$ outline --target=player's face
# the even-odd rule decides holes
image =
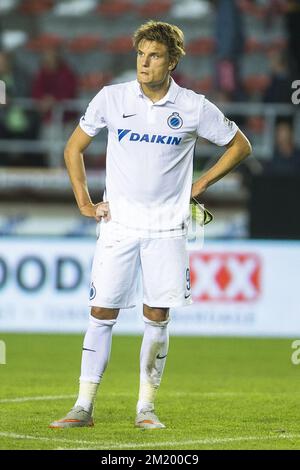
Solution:
[[[142,40],[139,44],[137,54],[137,80],[143,85],[151,87],[157,86],[165,82],[168,77],[169,73],[173,68],[175,64],[170,61],[169,54],[166,45],[155,41]]]

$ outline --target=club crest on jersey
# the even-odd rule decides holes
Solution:
[[[92,300],[95,298],[96,294],[96,289],[93,283],[92,282],[90,289],[89,299]]]
[[[167,122],[169,127],[173,129],[178,129],[182,127],[183,123],[183,121],[179,114],[180,113],[174,112],[168,118]]]

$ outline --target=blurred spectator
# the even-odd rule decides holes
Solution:
[[[282,121],[277,124],[276,128],[276,132],[275,139],[276,145],[274,154],[273,159],[266,164],[264,169],[266,173],[281,174],[291,174],[300,173],[300,149],[296,147],[294,140],[293,131],[292,125],[288,122]]]
[[[8,53],[0,50],[0,79],[4,81],[6,85],[6,90],[8,98],[23,98],[28,97],[29,93],[29,89],[28,85],[29,83],[29,79],[26,75],[25,70],[19,70],[17,66],[13,63]]]
[[[289,72],[288,63],[286,57],[281,53],[273,52],[270,57],[271,79],[270,83],[264,94],[263,101],[270,103],[291,103],[291,77]]]
[[[12,62],[10,56],[6,53],[0,50],[0,80],[4,81],[6,88],[6,105],[0,107],[0,139],[8,139],[12,140],[23,139],[36,139],[38,134],[38,122],[36,114],[32,110],[28,110],[15,102],[15,98],[28,98],[30,80],[25,71],[20,69]],[[1,153],[1,165],[20,166],[32,165],[32,158],[34,161],[34,156],[28,156],[18,153],[7,155],[5,152]]]
[[[23,138],[25,137],[29,127],[29,120],[24,110],[19,106],[13,104],[12,99],[20,97],[26,97],[27,93],[26,84],[23,73],[17,72],[10,59],[7,53],[0,51],[0,80],[4,81],[6,88],[6,101],[7,105],[0,108],[1,113],[0,116],[0,137],[5,139],[12,138]]]
[[[289,50],[291,62],[291,70],[293,79],[300,79],[300,14],[300,0],[281,0],[284,8],[286,12],[286,23],[288,35],[289,43]]]
[[[243,52],[244,46],[244,32],[242,15],[236,0],[214,0],[216,11],[216,50],[217,56],[216,79],[216,85],[219,91],[227,95],[229,99],[239,99],[240,89],[239,64],[239,60]]]
[[[50,47],[43,55],[41,67],[33,81],[32,97],[38,101],[38,108],[41,114],[43,124],[42,133],[42,137],[50,139],[54,137],[52,132],[47,131],[52,130],[53,119],[53,110],[57,102],[61,102],[68,99],[75,99],[77,96],[77,91],[78,81],[76,75],[60,56],[58,50]],[[74,120],[76,113],[68,111],[64,113],[64,124]]]

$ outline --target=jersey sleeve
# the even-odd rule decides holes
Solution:
[[[81,128],[85,133],[91,137],[93,137],[98,134],[101,129],[107,126],[106,113],[107,108],[106,101],[106,95],[104,87],[91,101],[88,106],[84,115],[80,119],[79,124]]]
[[[231,121],[227,118],[224,115],[214,104],[205,98],[204,97],[201,104],[200,102],[199,124],[197,130],[198,137],[202,137],[216,144],[216,145],[223,146],[229,143],[235,135],[238,130],[238,127],[234,121]]]

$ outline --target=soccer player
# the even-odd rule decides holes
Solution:
[[[141,273],[143,286],[143,315],[145,326],[140,356],[140,384],[135,425],[142,429],[164,428],[154,409],[155,396],[160,384],[168,352],[168,339],[169,308],[191,304],[191,292],[188,257],[186,243],[190,197],[198,197],[211,185],[219,180],[251,153],[251,145],[235,123],[225,118],[221,111],[202,95],[178,86],[170,76],[184,53],[184,35],[178,27],[163,22],[149,21],[135,32],[133,40],[137,55],[137,80],[104,87],[92,100],[65,147],[65,160],[78,206],[82,215],[95,218],[100,229],[92,269],[90,297],[91,313],[83,345],[79,395],[74,407],[64,418],[53,422],[49,427],[60,428],[93,426],[93,408],[97,390],[109,360],[113,327],[117,320],[119,310],[134,307],[138,274]],[[83,152],[101,129],[106,127],[108,131],[106,174],[106,186],[102,202],[94,204],[89,195],[83,158]],[[226,146],[226,151],[213,167],[192,184],[194,146],[199,135],[220,146]]]

